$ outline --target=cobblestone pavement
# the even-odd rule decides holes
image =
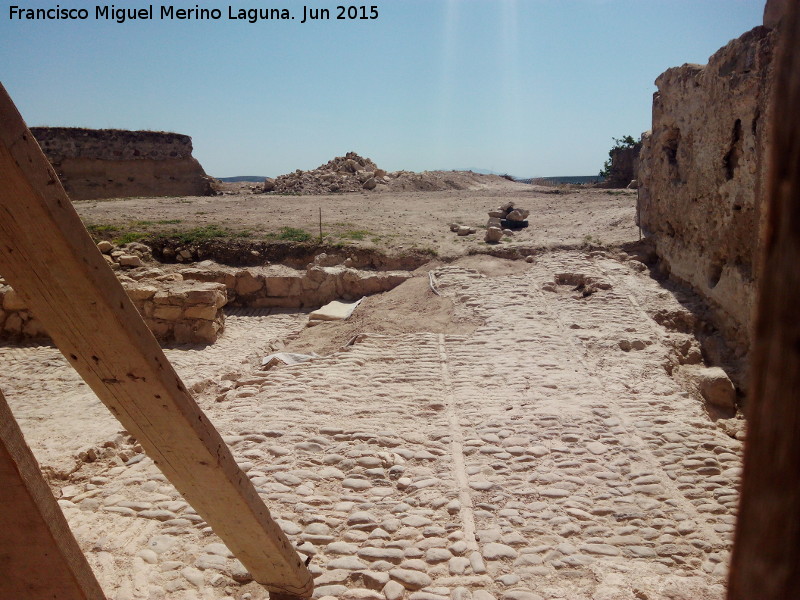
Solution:
[[[204,350],[170,350],[169,355],[187,380],[213,380],[213,385],[198,385],[199,401],[298,550],[311,558],[317,597],[429,600],[588,600],[723,599],[740,470],[741,443],[723,433],[706,415],[700,402],[668,374],[676,334],[655,323],[648,310],[686,310],[644,273],[611,258],[566,252],[543,255],[522,274],[491,278],[457,266],[442,267],[435,272],[440,292],[454,300],[457,313],[479,315],[485,322],[470,337],[425,333],[390,336],[364,333],[339,353],[300,365],[261,372],[253,368],[253,354],[302,325],[303,315],[233,316],[220,343]],[[265,598],[264,592],[134,444],[117,435],[62,486],[60,504],[108,595],[112,599]],[[30,428],[35,425],[34,399],[76,387],[75,378],[51,349],[21,348],[0,350],[0,360],[39,361],[47,369],[3,379],[13,409]],[[103,411],[84,398],[91,419]],[[597,283],[589,293],[583,282]]]

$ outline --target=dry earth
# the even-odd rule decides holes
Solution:
[[[634,220],[636,191],[608,190],[576,187],[550,188],[511,182],[500,177],[452,173],[447,178],[467,189],[431,192],[390,190],[323,196],[294,196],[250,193],[246,184],[237,186],[243,193],[211,197],[147,198],[78,202],[77,209],[86,224],[117,225],[123,230],[168,232],[175,229],[185,231],[197,227],[216,225],[237,232],[247,231],[252,239],[262,239],[267,234],[278,234],[283,227],[299,228],[315,236],[319,235],[319,210],[322,209],[323,233],[331,243],[343,243],[395,253],[410,248],[435,250],[440,256],[454,256],[487,249],[481,228],[472,236],[458,237],[449,231],[446,224],[454,222],[479,228],[487,226],[487,211],[510,200],[531,211],[531,227],[515,234],[503,247],[547,248],[580,246],[589,243],[601,245],[618,244],[638,237]],[[181,223],[157,223],[177,220]]]
[[[181,219],[181,228],[210,223],[269,232],[285,225],[312,230],[319,205],[327,221],[373,232],[378,241],[357,242],[398,251],[413,245],[433,247],[440,256],[395,290],[366,299],[349,322],[306,326],[307,313],[287,310],[238,310],[229,312],[225,334],[209,347],[171,347],[166,352],[291,540],[311,561],[319,598],[407,600],[707,600],[723,598],[737,497],[742,443],[719,428],[679,372],[680,353],[698,346],[691,336],[660,325],[678,321],[687,309],[636,260],[617,249],[589,251],[586,235],[610,245],[637,240],[633,195],[588,190],[559,193],[489,178],[479,189],[318,197],[223,196],[214,198],[140,199],[78,203],[83,218],[91,223]],[[109,414],[52,346],[0,345],[3,390],[105,592],[112,599],[259,599],[267,596]],[[531,210],[532,226],[510,244],[540,249],[532,263],[481,256],[450,258],[487,245],[450,233],[447,222],[484,225],[486,210],[510,199]],[[261,371],[260,358],[278,348],[318,352],[322,357],[300,365]],[[585,296],[575,283],[588,277],[604,285]]]

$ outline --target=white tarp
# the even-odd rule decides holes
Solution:
[[[345,320],[349,318],[357,307],[365,298],[362,298],[354,302],[348,302],[332,301],[309,315],[310,320],[326,321]]]

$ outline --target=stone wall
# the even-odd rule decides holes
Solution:
[[[207,344],[215,341],[224,328],[224,314],[222,309],[227,300],[224,286],[213,283],[170,281],[159,281],[145,279],[138,281],[123,281],[123,286],[155,337],[161,341],[168,342]],[[48,339],[48,334],[40,322],[35,318],[16,292],[8,285],[0,284],[0,339]]]
[[[197,160],[193,158],[191,137],[185,135],[163,132],[34,127],[31,131],[56,171],[67,192],[73,200],[121,197],[148,196],[208,195],[212,193],[211,181]]]
[[[229,305],[233,306],[262,308],[273,307],[294,308],[317,307],[336,299],[353,300],[372,294],[389,291],[411,277],[410,273],[402,271],[363,271],[342,266],[329,266],[311,265],[304,271],[280,265],[239,269],[216,264],[212,266],[195,266],[183,268],[180,272],[184,279],[218,283],[224,285],[227,291]]]
[[[182,343],[214,343],[224,328],[224,318],[223,307],[227,301],[225,289],[221,284],[179,281],[155,284],[145,280],[130,284],[124,284],[126,291],[146,323],[157,339]]]
[[[610,160],[609,173],[604,186],[615,188],[622,188],[628,186],[632,181],[637,179],[637,175],[639,166],[639,157],[642,145],[638,142],[630,147],[625,147],[615,148],[610,151]]]
[[[766,154],[773,73],[773,56],[778,30],[759,26],[732,41],[713,55],[705,66],[689,64],[667,70],[655,81],[658,91],[654,94],[652,131],[644,135],[639,172],[640,187],[637,219],[643,231],[654,243],[663,268],[674,278],[691,286],[712,305],[715,323],[738,359],[747,354],[757,275],[762,193],[766,176]]]
[[[218,264],[210,261],[183,266],[176,265],[166,266],[153,263],[147,246],[135,242],[116,248],[108,241],[101,241],[98,246],[146,323],[157,339],[163,342],[208,344],[215,342],[224,329],[224,306],[263,308],[305,308],[318,307],[336,299],[355,300],[364,296],[391,290],[413,276],[407,271],[366,271],[339,265],[325,267],[327,255],[322,254],[304,270],[277,265],[241,269]],[[0,277],[0,339],[48,339],[46,331],[27,308],[17,293]]]

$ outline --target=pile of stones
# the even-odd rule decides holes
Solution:
[[[111,242],[104,240],[98,243],[97,246],[113,270],[117,270],[124,267],[131,268],[139,267],[143,266],[144,262],[152,260],[152,255],[151,250],[147,245],[136,242],[128,243],[116,248]]]
[[[274,179],[266,178],[263,188],[263,193],[322,194],[355,192],[363,190],[373,190],[379,185],[388,183],[390,178],[385,170],[381,169],[371,160],[360,156],[354,152],[349,152],[343,157],[337,157],[313,170],[307,171],[297,170],[292,173],[281,175]]]
[[[513,202],[509,202],[488,212],[489,217],[485,237],[485,241],[489,243],[498,243],[504,235],[509,236],[513,235],[513,230],[524,228],[528,226],[527,218],[529,214],[529,210],[515,207]]]
[[[463,225],[454,222],[449,224],[449,227],[451,231],[456,233],[459,236],[465,236],[477,233],[476,232],[476,228]]]

